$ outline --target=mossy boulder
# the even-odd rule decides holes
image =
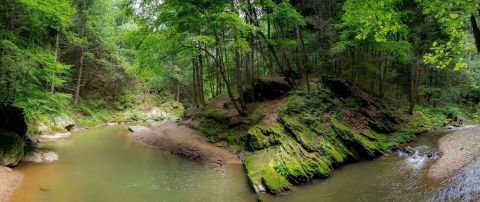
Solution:
[[[228,111],[219,109],[213,109],[205,112],[204,115],[205,117],[219,122],[224,122],[228,120]]]
[[[14,133],[12,133],[0,132],[0,165],[7,166],[16,166],[23,157],[24,155],[25,140],[21,137]]]

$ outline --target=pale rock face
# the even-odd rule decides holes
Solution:
[[[132,126],[128,127],[129,131],[135,133],[142,132],[146,132],[151,131],[151,129],[143,126],[138,126],[138,125],[136,126]]]
[[[38,142],[47,142],[64,138],[72,136],[71,135],[70,131],[65,133],[58,133],[51,135],[44,135],[34,136],[35,141]]]
[[[66,129],[64,130],[70,131],[75,125],[75,121],[74,123],[73,119],[66,117],[55,117],[54,120],[55,125],[59,128]]]
[[[56,152],[48,151],[36,151],[26,155],[26,156],[21,160],[26,162],[45,163],[49,163],[55,161],[57,161],[59,158],[58,154],[54,153]]]

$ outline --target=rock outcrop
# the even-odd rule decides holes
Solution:
[[[136,133],[147,132],[151,131],[151,129],[144,126],[140,126],[136,125],[137,126],[129,126],[128,128],[130,132]]]

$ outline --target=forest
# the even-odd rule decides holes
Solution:
[[[129,127],[134,142],[175,154],[184,158],[217,163],[222,167],[238,161],[251,190],[243,195],[222,196],[185,194],[165,200],[170,201],[188,201],[195,197],[201,201],[312,201],[314,193],[333,192],[333,185],[312,185],[318,188],[304,188],[299,185],[336,176],[333,170],[368,160],[376,163],[390,152],[412,158],[425,157],[424,176],[443,176],[445,165],[460,164],[459,168],[451,168],[450,180],[480,164],[470,158],[480,155],[480,130],[475,128],[480,120],[480,24],[480,0],[116,0],[0,0],[0,166],[13,167],[14,172],[24,172],[33,153],[46,159],[52,139],[75,138],[77,131],[93,131],[100,127]],[[475,188],[464,191],[459,187],[480,187],[480,180],[469,180],[464,181],[428,189],[430,198],[420,198],[405,189],[400,196],[386,196],[375,194],[366,201],[435,201],[477,198]],[[32,201],[18,196],[32,192],[24,188],[3,194],[1,185],[13,187],[0,179],[0,200]],[[410,145],[438,130],[453,130],[428,141],[431,149],[427,152]],[[361,201],[362,192],[351,196],[336,196],[325,201]],[[109,197],[95,200],[119,201]],[[450,152],[449,148],[458,147],[460,151]],[[161,141],[154,134],[166,135]],[[178,148],[180,143],[191,146]],[[56,157],[64,161],[61,152]],[[60,197],[56,201],[70,200]],[[29,175],[25,174],[24,185]]]

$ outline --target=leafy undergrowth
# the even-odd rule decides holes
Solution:
[[[40,114],[27,120],[29,134],[33,135],[40,134],[50,134],[68,131],[58,124],[58,119],[74,123],[77,128],[91,127],[112,122],[119,123],[145,121],[149,119],[160,121],[166,119],[178,119],[183,115],[184,111],[183,105],[173,100],[173,98],[166,96],[153,96],[151,106],[145,111],[144,104],[141,99],[137,99],[129,95],[126,95],[119,98],[116,102],[110,103],[100,97],[91,97],[80,102],[77,107],[73,107],[60,113],[54,114]]]
[[[226,141],[230,148],[235,147],[237,152],[243,151],[244,161],[248,176],[256,192],[262,192],[267,191],[274,194],[289,190],[292,185],[308,182],[316,178],[329,176],[335,168],[345,163],[359,160],[375,158],[385,152],[406,142],[412,141],[416,134],[447,124],[450,120],[446,111],[434,111],[425,107],[419,107],[412,116],[401,113],[395,113],[380,102],[360,91],[353,89],[347,89],[345,93],[325,88],[314,92],[297,91],[292,93],[280,109],[278,120],[272,124],[266,124],[262,121],[262,115],[271,113],[262,108],[251,106],[251,116],[242,118],[236,117],[230,117],[221,109],[208,109],[200,124],[200,131],[213,141]]]

